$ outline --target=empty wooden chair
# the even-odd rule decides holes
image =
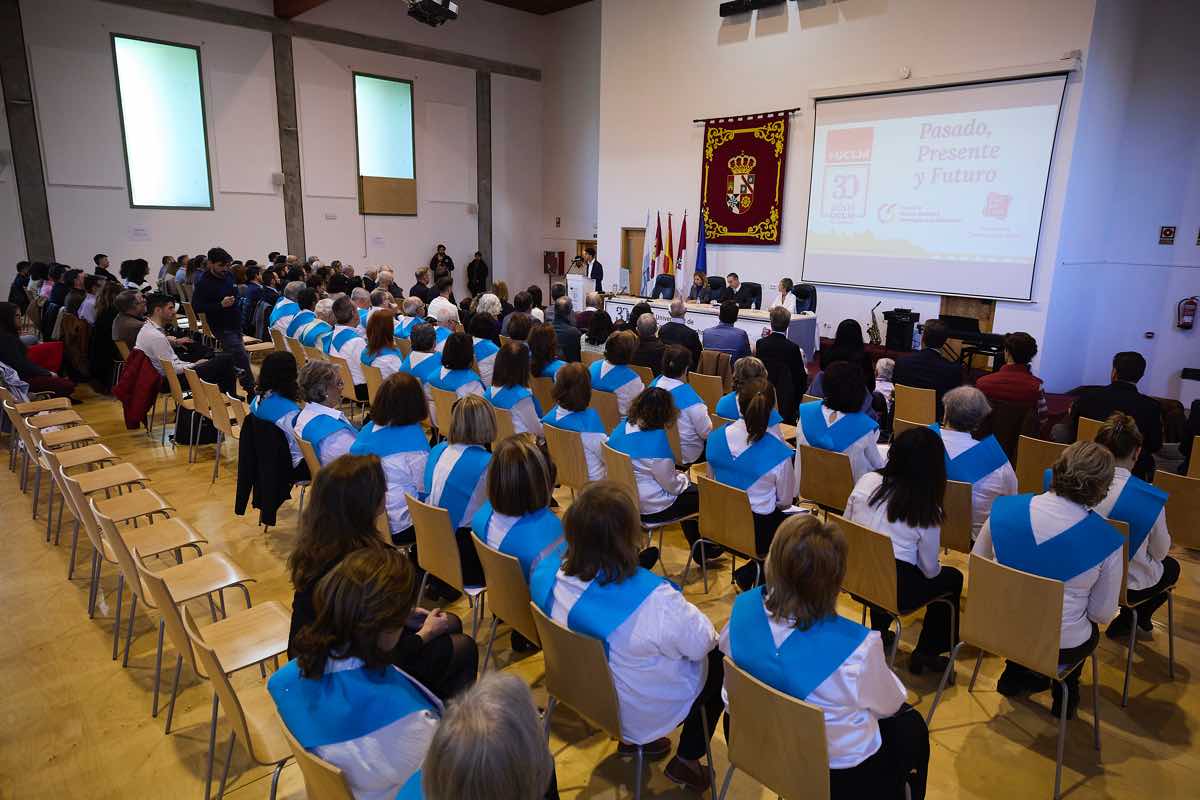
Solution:
[[[86,466],[99,468],[78,472],[75,477],[83,494],[87,496],[103,491],[108,497],[114,491],[119,492],[124,488],[136,485],[140,488],[145,488],[148,480],[144,473],[134,465],[127,463],[118,463],[111,466],[100,466],[94,462],[89,461]],[[39,448],[41,457],[49,466],[48,471],[52,479],[51,487],[59,484],[61,499],[58,526],[55,533],[54,544],[58,544],[61,530],[63,510],[66,506],[66,489],[60,483],[62,474],[79,465],[76,460],[68,460],[66,468],[59,452],[46,449],[44,446]],[[72,544],[72,563],[74,558],[78,532],[78,520],[76,520],[75,533]],[[53,513],[47,513],[47,541],[49,541],[50,526],[53,520]],[[73,563],[69,565],[68,580],[73,576]],[[76,451],[65,451],[61,455],[65,456]]]
[[[291,337],[285,337],[286,344],[296,360],[298,368],[302,368],[307,362],[307,357],[305,349],[298,339]]]
[[[588,469],[581,434],[551,425],[544,425],[543,429],[550,458],[556,467],[558,484],[569,487],[573,496],[587,485],[589,481]]]
[[[724,393],[724,383],[720,376],[714,375],[706,375],[691,371],[688,375],[688,382],[697,393],[704,401],[706,406],[711,414],[715,414],[717,405]]]
[[[1084,417],[1080,417],[1078,421],[1076,441],[1083,442],[1093,442],[1104,422],[1097,420]]]
[[[1021,435],[1018,441],[1016,468],[1019,493],[1042,493],[1045,470],[1051,467],[1068,445]]]
[[[425,570],[414,605],[419,606],[430,574],[466,595],[472,614],[472,638],[476,636],[483,612],[486,586],[466,586],[462,573],[462,567],[454,530],[447,510],[424,503],[406,493],[407,504],[413,522],[421,567]]]
[[[1079,664],[1058,664],[1064,583],[1019,571],[973,554],[969,561],[970,600],[965,606],[961,622],[961,639],[953,650],[927,717],[927,724],[931,721],[955,666],[955,657],[965,643],[980,649],[968,690],[973,691],[984,654],[990,653],[1018,663],[1058,683],[1063,697],[1058,733],[1054,798],[1061,797],[1061,779],[1067,717],[1066,686],[1064,680]],[[1100,752],[1099,690],[1097,654],[1091,652],[1094,746]]]
[[[531,377],[530,386],[532,392],[543,414],[548,413],[555,405],[553,395],[554,379],[547,377]]]
[[[941,529],[941,543],[943,547],[969,555],[973,544],[971,538],[973,518],[972,485],[967,483],[948,480],[943,504],[944,517]]]
[[[844,454],[800,444],[799,448],[801,463],[801,472],[799,494],[805,500],[816,504],[827,511],[832,510],[840,512],[844,510],[850,494],[855,486],[849,458]]]
[[[895,403],[894,408],[894,417],[903,419],[922,424],[931,424],[937,421],[936,412],[937,392],[932,389],[919,388],[896,384],[894,388]]]
[[[779,797],[823,800],[829,797],[830,788],[828,751],[823,712],[818,708],[770,687],[742,670],[726,657],[725,662],[725,686],[728,696],[728,715],[730,723],[728,742],[729,767],[722,784],[720,800],[725,800],[735,769],[745,772]]]
[[[616,393],[593,390],[591,394],[590,407],[596,410],[606,431],[611,432],[617,425],[621,418],[618,399]]]
[[[223,401],[213,406],[215,384],[210,384],[201,379],[194,369],[185,369],[184,374],[191,391],[194,408],[193,421],[189,449],[189,464],[193,461],[193,456],[202,426],[202,420],[206,419],[216,427],[215,414],[224,414],[227,420],[232,413]],[[214,454],[219,455],[219,448],[220,436],[215,439],[218,447]],[[222,397],[219,392],[215,392],[215,397]]]
[[[295,739],[281,720],[281,726],[284,736],[303,775],[307,796],[313,800],[354,800],[353,794],[341,769],[302,747]]]
[[[536,646],[540,646],[540,641],[530,608],[531,604],[530,592],[518,559],[489,546],[472,533],[473,543],[483,568],[492,618],[483,665],[485,672],[491,660],[498,622],[503,621]]]
[[[274,348],[278,352],[289,352],[289,350],[284,336],[282,332],[276,328],[269,328],[271,338]]]
[[[699,526],[701,537],[699,541],[700,556],[698,560],[706,594],[708,590],[705,544],[710,543],[722,546],[733,553],[754,561],[756,565],[756,577],[761,574],[762,562],[766,555],[757,551],[753,513],[747,493],[701,474],[698,479],[700,500]],[[683,579],[685,585],[695,553],[689,551],[689,558],[684,570]],[[735,558],[731,564],[731,569],[737,565]]]
[[[190,391],[185,394],[178,375],[172,363],[166,359],[161,359],[160,363],[170,391],[170,395],[175,404],[176,410],[176,431],[178,425],[179,413],[181,409],[191,412],[195,412],[195,406],[190,397]],[[161,425],[161,438],[160,443],[165,445],[165,424]],[[165,408],[163,419],[165,423]]]

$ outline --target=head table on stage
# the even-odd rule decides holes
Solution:
[[[622,322],[628,318],[634,306],[640,303],[649,303],[660,326],[670,321],[670,300],[650,300],[640,297],[624,295],[616,295],[605,298],[605,309],[612,317],[615,322]],[[818,346],[817,315],[811,311],[792,314],[787,333],[788,338],[803,349],[806,359],[813,358]],[[740,309],[735,326],[747,332],[752,344],[763,335],[763,330],[770,327],[769,310]],[[720,323],[718,306],[691,303],[686,303],[685,322],[701,334],[704,330]]]

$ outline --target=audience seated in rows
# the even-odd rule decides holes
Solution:
[[[664,351],[661,364],[661,375],[653,380],[650,387],[663,389],[669,393],[678,416],[677,423],[683,464],[691,464],[699,460],[703,454],[708,436],[712,429],[712,422],[704,401],[688,382],[688,374],[691,363],[691,353],[680,345],[668,345]]]
[[[484,396],[494,407],[508,411],[511,416],[515,433],[530,433],[537,437],[542,438],[542,417],[544,412],[530,388],[531,368],[529,355],[522,343],[510,341],[500,349],[495,358],[493,381]]]
[[[1143,437],[1140,453],[1133,468],[1133,474],[1144,480],[1151,480],[1155,469],[1154,455],[1162,448],[1162,413],[1160,404],[1154,399],[1140,393],[1136,385],[1146,373],[1146,359],[1138,352],[1121,352],[1113,356],[1111,382],[1108,386],[1094,388],[1081,395],[1071,407],[1070,420],[1072,434],[1077,431],[1079,418],[1084,417],[1100,421],[1107,420],[1115,410],[1133,417]]]
[[[589,480],[596,481],[606,478],[606,470],[601,448],[607,439],[607,431],[597,412],[590,406],[592,387],[589,370],[581,364],[569,364],[559,371],[553,390],[553,397],[556,404],[542,419],[542,424],[580,434],[586,461]]]
[[[876,421],[863,411],[865,391],[860,368],[851,362],[841,361],[830,364],[823,372],[825,396],[823,400],[804,403],[799,407],[796,446],[805,445],[844,454],[849,458],[853,480],[857,483],[865,474],[885,465],[877,444],[879,427]],[[795,461],[796,479],[799,484],[801,472],[801,460],[798,448]]]
[[[718,324],[708,328],[702,333],[703,349],[727,353],[734,364],[738,359],[751,354],[748,334],[736,326],[739,306],[736,302],[730,300],[721,303]]]
[[[962,384],[962,370],[957,363],[948,360],[942,356],[941,351],[948,338],[948,329],[943,321],[935,319],[925,323],[922,339],[922,350],[897,359],[893,373],[893,383],[916,388],[934,389],[936,393],[936,418],[941,419],[943,415],[943,398],[948,391]]]
[[[628,366],[631,362],[638,345],[638,335],[630,331],[620,331],[610,336],[605,346],[605,359],[595,362],[589,367],[592,391],[608,392],[616,395],[619,415],[625,416],[635,397],[643,391],[645,386],[637,373]]]

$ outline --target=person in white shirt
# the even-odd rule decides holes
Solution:
[[[145,354],[159,375],[164,375],[163,360],[169,361],[182,380],[182,372],[187,369],[195,369],[198,376],[207,382],[216,384],[222,393],[236,395],[237,379],[235,364],[231,356],[224,353],[217,354],[211,358],[192,362],[183,361],[174,350],[174,344],[188,344],[188,340],[181,340],[166,336],[164,328],[176,320],[175,301],[168,296],[156,294],[147,299],[147,318],[137,335],[135,346]]]
[[[493,374],[499,346],[498,332],[499,326],[496,320],[489,312],[476,312],[470,319],[469,331],[473,339],[476,369],[485,387],[490,387],[493,382]]]
[[[884,400],[888,419],[890,419],[894,408],[894,390],[893,375],[895,364],[894,358],[881,358],[876,361],[875,368],[875,390]]]
[[[436,294],[428,304],[428,315],[440,321],[444,318],[438,313],[444,309],[448,316],[455,322],[459,322],[459,312],[457,307],[450,298],[453,290],[453,280],[449,277],[444,277],[437,280],[435,288]]]
[[[796,435],[797,450],[795,464],[797,486],[800,486],[801,468],[800,445],[806,445],[845,454],[849,459],[853,481],[857,482],[863,475],[885,465],[877,444],[879,434],[878,423],[862,410],[866,391],[859,365],[848,362],[835,362],[824,370],[824,400],[801,404]]]
[[[543,439],[542,409],[529,387],[531,370],[528,350],[523,344],[511,341],[499,349],[494,358],[494,367],[491,386],[484,392],[484,397],[496,408],[508,411],[511,416],[514,433],[529,433],[539,439]]]
[[[677,423],[683,464],[695,463],[703,454],[707,438],[712,429],[712,421],[705,403],[687,381],[687,376],[691,363],[691,352],[681,345],[670,345],[665,348],[662,363],[662,374],[651,383],[652,387],[661,388],[669,392],[679,416]]]
[[[435,348],[438,353],[442,353],[446,342],[453,334],[460,331],[461,327],[458,320],[458,313],[457,308],[450,305],[435,306],[431,304],[428,315],[433,318],[436,324],[436,343]]]
[[[78,316],[90,325],[95,325],[96,319],[96,301],[103,279],[94,275],[86,275],[83,279],[83,288],[85,296],[79,309]]]
[[[606,469],[601,447],[608,440],[608,433],[595,409],[590,407],[592,390],[588,369],[578,362],[566,365],[558,371],[553,389],[553,397],[556,404],[541,420],[543,425],[578,432],[581,437],[589,480],[596,481],[605,479]]]
[[[334,327],[327,340],[328,352],[345,360],[354,385],[356,397],[361,401],[366,401],[368,397],[366,380],[362,370],[362,354],[367,344],[365,337],[358,328],[358,310],[350,299],[343,295],[333,302],[332,311]]]
[[[643,536],[636,512],[623,488],[606,480],[587,486],[569,507],[563,519],[567,549],[561,565],[544,558],[531,575],[531,598],[543,612],[560,624],[604,642],[616,690],[622,724],[620,752],[630,756],[639,745],[651,761],[670,753],[669,732],[684,724],[675,756],[666,767],[666,777],[701,793],[710,789],[709,770],[700,764],[722,708],[723,665],[713,624],[668,581],[638,566],[638,548]]]
[[[1123,568],[1123,537],[1093,509],[1106,497],[1114,476],[1115,460],[1107,448],[1092,442],[1077,442],[1064,450],[1051,469],[1050,491],[1039,495],[1020,495],[997,498],[973,548],[972,553],[1064,584],[1059,664],[1080,663],[1065,679],[1069,694],[1065,713],[1072,718],[1078,705],[1081,664],[1099,643],[1098,624],[1107,624],[1117,616]],[[1008,662],[996,688],[1005,697],[1046,690],[1049,680],[1014,662]],[[1064,711],[1058,682],[1053,682],[1055,717]]]
[[[632,331],[623,331],[610,335],[605,346],[605,356],[603,360],[593,362],[589,368],[592,390],[613,393],[616,397],[620,416],[626,416],[634,398],[644,390],[645,386],[639,376],[629,365],[638,346],[639,340],[638,335]]]
[[[291,281],[284,286],[283,297],[277,300],[268,319],[270,327],[286,335],[293,319],[301,310],[297,301],[299,294],[307,287],[303,281]]]
[[[936,426],[945,447],[947,479],[972,484],[972,538],[974,539],[990,513],[991,507],[996,497],[1017,494],[1018,484],[1015,472],[999,442],[991,435],[977,441],[972,434],[980,429],[991,412],[991,406],[984,394],[976,388],[964,386],[949,391],[943,398],[944,414],[942,426]]]
[[[868,473],[858,481],[847,501],[845,518],[866,528],[887,535],[891,541],[896,563],[897,600],[902,613],[928,604],[920,636],[909,661],[909,670],[918,676],[927,669],[939,673],[945,670],[948,659],[940,654],[948,653],[955,643],[952,638],[957,628],[957,614],[963,583],[963,573],[952,567],[942,567],[939,562],[940,537],[946,481],[945,451],[937,434],[927,427],[907,429],[890,444],[887,463],[882,470]],[[891,616],[882,610],[871,607],[872,628],[884,633],[885,640],[894,641]]]
[[[371,293],[361,285],[353,288],[350,293],[349,298],[355,308],[357,317],[356,326],[363,335],[365,335],[366,323],[369,317],[372,306],[371,301]]]
[[[780,278],[778,285],[779,293],[768,308],[781,307],[785,308],[794,315],[796,312],[796,297],[792,292],[794,285],[793,281],[789,278]]]
[[[796,515],[779,527],[766,562],[767,585],[736,597],[729,622],[721,634],[720,647],[738,669],[781,692],[817,707],[823,713],[829,762],[830,800],[874,798],[881,800],[921,800],[925,795],[929,754],[928,730],[922,716],[906,703],[906,688],[889,668],[879,634],[837,615],[837,597],[846,572],[848,545],[839,529],[811,515]],[[757,723],[737,716],[746,713],[734,705],[727,713],[737,719],[737,731],[752,730]]]
[[[400,370],[404,358],[395,345],[393,332],[394,328],[394,316],[392,310],[381,308],[371,315],[367,327],[366,345],[360,353],[360,363],[380,370],[381,380],[385,380]]]
[[[1127,600],[1136,605],[1136,634],[1139,639],[1153,639],[1152,615],[1168,600],[1167,589],[1175,585],[1180,577],[1180,563],[1168,555],[1171,544],[1165,513],[1166,493],[1131,474],[1141,450],[1143,437],[1132,417],[1119,411],[1113,413],[1101,427],[1094,441],[1109,450],[1115,458],[1114,478],[1106,497],[1095,507],[1096,512],[1106,517],[1128,523],[1130,536],[1127,587]],[[1106,636],[1124,642],[1133,631],[1134,613],[1128,608],[1121,608],[1118,618],[1107,628]]]
[[[312,445],[322,466],[349,452],[359,432],[338,408],[341,397],[342,381],[340,374],[333,364],[323,361],[308,361],[300,371],[298,381],[305,404],[296,419],[295,430],[297,435]]]
[[[249,407],[251,415],[273,424],[283,433],[288,444],[292,466],[296,472],[295,481],[312,479],[296,440],[295,422],[301,410],[298,404],[300,393],[297,381],[298,372],[294,356],[289,352],[271,352],[260,365],[255,396],[250,401]]]

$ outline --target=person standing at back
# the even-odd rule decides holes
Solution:
[[[893,384],[936,390],[936,418],[941,419],[944,413],[943,400],[945,393],[962,384],[962,370],[959,365],[944,358],[940,353],[948,338],[948,329],[942,321],[936,319],[925,323],[921,351],[897,359],[893,374]]]
[[[240,316],[237,306],[237,292],[230,269],[232,258],[228,252],[220,247],[213,247],[207,254],[207,269],[197,280],[192,297],[193,307],[198,314],[203,313],[214,336],[219,342],[223,351],[231,355],[239,372],[238,379],[248,394],[254,391],[254,381],[243,339]]]
[[[467,279],[468,291],[471,296],[478,296],[486,291],[489,272],[489,268],[480,251],[475,251],[473,260],[467,265]]]
[[[1163,440],[1162,410],[1158,402],[1138,391],[1137,384],[1144,375],[1148,363],[1140,353],[1129,351],[1118,353],[1113,357],[1111,382],[1108,386],[1095,388],[1083,394],[1071,407],[1071,430],[1077,435],[1079,417],[1102,421],[1107,420],[1116,410],[1133,417],[1143,438],[1141,450],[1133,469],[1133,474],[1145,481],[1152,480],[1155,467],[1154,455],[1161,449]]]
[[[596,249],[590,246],[585,248],[584,259],[584,263],[586,271],[586,275],[594,281],[595,291],[600,294],[603,290],[603,285],[604,272],[602,264],[596,260]]]
[[[804,353],[798,345],[788,339],[787,335],[792,315],[787,308],[777,305],[770,310],[770,332],[756,343],[756,355],[766,367],[770,380],[776,388],[779,408],[783,419],[789,423],[795,423],[798,406],[807,390],[808,382]]]

